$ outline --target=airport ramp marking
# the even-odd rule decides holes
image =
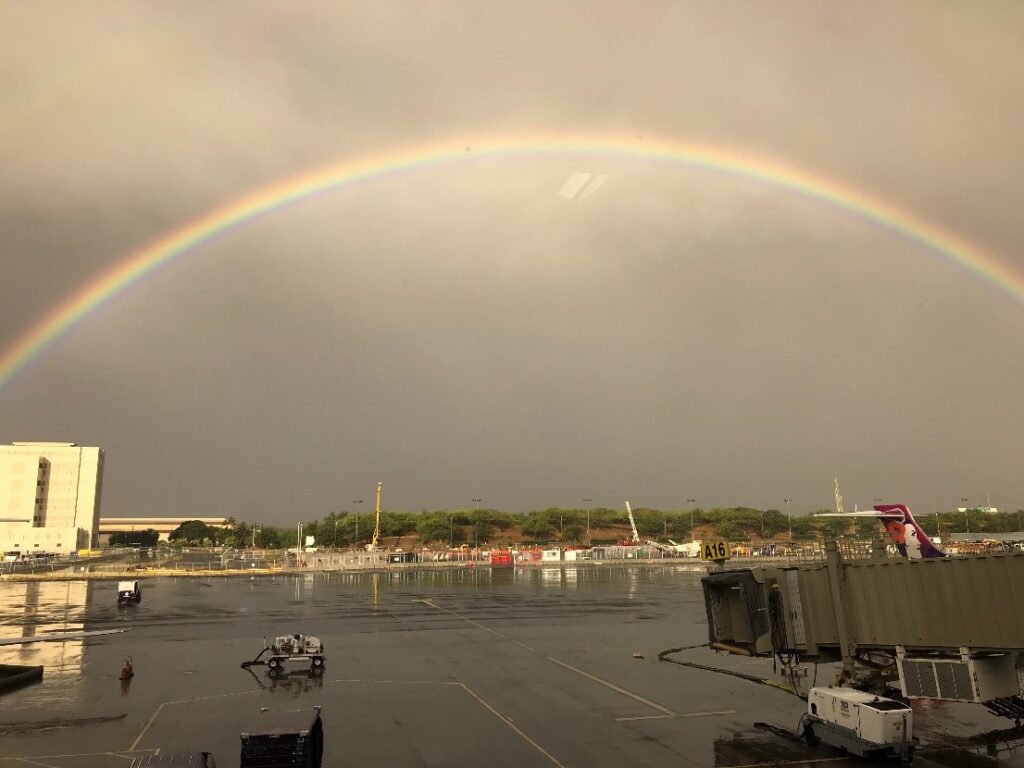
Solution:
[[[716,710],[685,713],[677,713],[657,715],[615,717],[616,722],[627,722],[653,720],[684,718],[693,718],[736,714],[736,710],[730,709],[724,710]]]
[[[480,704],[493,714],[551,762],[560,768],[566,768],[563,764],[523,731],[509,718],[502,714],[485,700],[477,693],[460,681],[386,680],[339,679],[326,681],[328,684],[335,683],[391,684],[426,685],[443,685],[460,687]]]
[[[123,755],[119,753],[109,752],[88,752],[84,753],[69,753],[35,756],[34,759],[56,759],[68,757],[72,758],[114,755],[129,759],[133,759],[131,756]],[[0,756],[0,761],[24,761],[31,758],[8,756]],[[159,754],[159,749],[146,748],[135,752]]]
[[[137,746],[162,710],[165,706],[170,705],[180,704],[246,695],[252,695],[259,691],[250,690],[240,692],[221,694],[178,700],[164,702],[159,705],[131,745],[126,751],[130,752],[135,751]]]
[[[501,633],[476,621],[441,606],[428,599],[422,599],[418,601],[456,617],[463,621],[546,659],[564,668],[660,712],[666,716],[672,717],[678,714],[672,710],[600,677],[565,662],[525,643],[512,639]]]
[[[27,758],[14,758],[18,761],[29,765],[40,766],[43,768],[59,768],[59,766],[55,766],[51,764],[47,763],[38,762]]]
[[[511,719],[503,715],[475,692],[462,683],[457,684],[488,710],[542,754],[552,763],[560,768],[566,768],[561,762],[548,752],[513,723]]]
[[[723,766],[723,768],[785,768],[786,766],[807,765],[820,763],[847,762],[854,758],[847,756],[838,755],[833,757],[811,758],[781,762],[777,761],[773,761],[753,763],[731,766]]]

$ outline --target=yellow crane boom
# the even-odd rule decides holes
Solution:
[[[378,548],[378,544],[380,537],[381,494],[382,490],[382,482],[378,482],[376,492],[376,502],[375,525],[374,531],[370,547],[375,550]]]

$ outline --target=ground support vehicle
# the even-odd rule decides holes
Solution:
[[[273,677],[284,673],[284,667],[290,663],[308,664],[310,672],[315,675],[322,674],[326,661],[324,643],[316,636],[297,634],[276,637],[270,645],[265,645],[264,649],[251,661],[243,662],[241,666],[247,669],[259,665],[269,666],[269,674]]]
[[[140,603],[142,599],[142,592],[138,580],[132,581],[119,581],[117,589],[117,600],[119,606],[131,605]]]
[[[850,688],[833,688],[817,687],[811,689],[808,698],[808,709],[803,721],[803,734],[808,743],[815,744],[822,742],[861,757],[887,758],[897,760],[905,766],[911,763],[917,742],[912,735],[912,710],[904,703]]]

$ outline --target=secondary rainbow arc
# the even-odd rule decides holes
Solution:
[[[25,366],[94,310],[165,263],[223,233],[287,205],[298,203],[327,191],[399,171],[411,171],[449,162],[521,155],[601,155],[672,162],[692,168],[721,172],[802,195],[858,215],[895,232],[958,264],[1024,305],[1024,278],[979,247],[905,209],[855,187],[775,159],[727,147],[662,138],[643,138],[578,134],[538,135],[461,139],[394,148],[324,166],[258,190],[215,209],[137,250],[74,292],[16,339],[0,356],[0,388],[7,384]]]

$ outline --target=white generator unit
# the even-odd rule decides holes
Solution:
[[[917,741],[912,736],[912,710],[904,703],[849,688],[814,687],[808,695],[808,710],[805,722],[804,735],[810,744],[822,742],[862,757],[885,757],[898,759],[905,764],[910,764]]]

